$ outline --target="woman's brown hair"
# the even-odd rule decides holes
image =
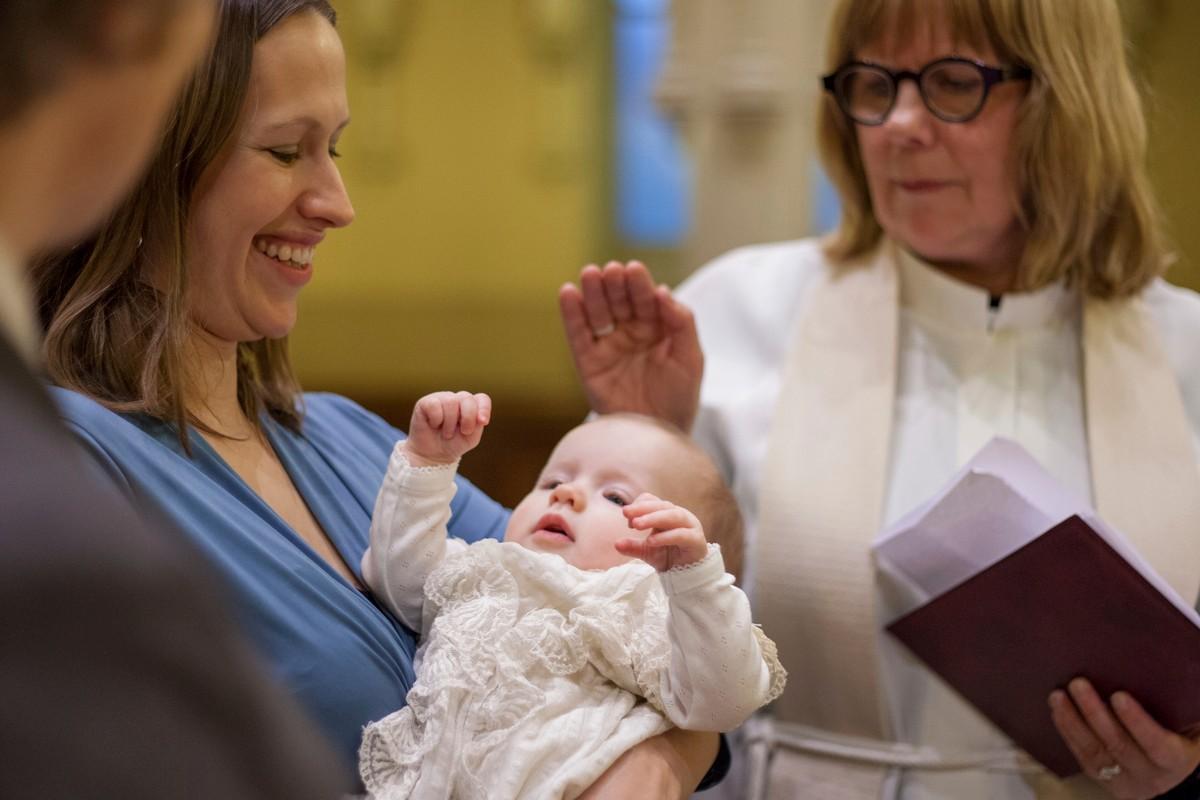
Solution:
[[[35,265],[34,276],[39,311],[46,333],[44,348],[49,376],[59,385],[87,395],[116,412],[143,412],[174,425],[186,450],[189,421],[184,395],[191,324],[187,312],[187,222],[198,181],[235,131],[249,82],[255,43],[282,21],[302,11],[316,12],[336,25],[336,14],[327,0],[221,0],[215,37],[209,53],[187,85],[168,122],[161,144],[143,181],[95,235],[64,253],[44,257]],[[238,401],[249,419],[256,422],[263,411],[295,431],[301,421],[300,392],[288,359],[286,338],[238,344]]]
[[[831,72],[865,46],[887,36],[905,37],[913,28],[942,19],[957,41],[991,48],[1005,65],[1030,67],[1034,74],[1014,138],[1019,181],[1013,201],[1027,240],[1016,278],[1019,289],[1034,289],[1064,279],[1090,296],[1110,298],[1134,295],[1167,268],[1168,253],[1159,212],[1145,168],[1147,128],[1141,100],[1127,62],[1118,6],[1111,0],[842,0],[835,10],[828,40],[827,69]],[[835,261],[850,262],[874,249],[883,234],[873,210],[853,125],[828,96],[819,112],[819,137],[822,159],[842,199],[842,222],[826,246]]]

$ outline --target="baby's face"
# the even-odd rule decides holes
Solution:
[[[631,529],[621,509],[645,491],[670,499],[673,481],[672,468],[681,472],[687,462],[680,445],[666,432],[644,422],[626,418],[600,419],[571,430],[557,445],[533,489],[513,510],[504,538],[531,549],[558,554],[579,569],[607,569],[629,560],[614,549],[615,542],[624,538],[644,538],[645,532]]]

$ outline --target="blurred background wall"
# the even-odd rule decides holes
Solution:
[[[505,503],[516,502],[532,482],[552,444],[586,412],[561,336],[554,294],[585,263],[638,256],[672,284],[723,249],[740,244],[807,235],[831,225],[836,208],[814,165],[811,131],[828,0],[665,0],[342,0],[336,3],[348,56],[353,123],[342,140],[343,172],[359,217],[324,243],[291,345],[305,388],[345,393],[404,428],[416,397],[441,388],[486,391],[495,399],[495,419],[481,447],[466,459],[462,471]],[[1196,84],[1200,68],[1200,4],[1194,0],[1124,0],[1132,53],[1146,84],[1152,128],[1151,167],[1181,255],[1169,278],[1200,288],[1200,112]]]
[[[1168,218],[1171,235],[1177,246],[1178,260],[1167,277],[1174,282],[1200,290],[1200,82],[1200,47],[1196,44],[1200,31],[1200,3],[1193,0],[1127,0],[1124,4],[1135,39],[1135,62],[1144,78],[1150,121],[1150,171]]]

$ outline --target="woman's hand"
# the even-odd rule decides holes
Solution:
[[[644,493],[622,509],[630,527],[636,530],[649,531],[642,539],[629,538],[618,540],[614,547],[623,555],[643,560],[660,572],[697,563],[707,557],[708,547],[702,526],[697,517],[688,510],[648,493]]]
[[[687,798],[692,794],[716,758],[719,745],[719,734],[674,729],[646,740],[627,751],[580,796],[580,800],[661,800],[665,798]]]
[[[1188,777],[1200,764],[1200,740],[1179,735],[1162,727],[1126,692],[1117,692],[1107,704],[1086,679],[1077,678],[1068,685],[1068,691],[1056,690],[1049,698],[1052,718],[1057,729],[1085,772],[1119,800],[1145,800],[1167,792]]]
[[[560,309],[568,341],[580,379],[592,409],[601,413],[628,411],[662,418],[689,432],[698,410],[703,358],[691,310],[674,300],[666,286],[655,286],[648,270],[642,264],[610,262],[602,270],[591,264],[582,270],[578,287],[568,282],[559,291]]]
[[[416,403],[404,448],[410,464],[416,467],[443,465],[454,463],[479,443],[484,429],[489,422],[492,408],[491,398],[486,394],[443,391],[424,396]]]

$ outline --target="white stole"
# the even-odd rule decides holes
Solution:
[[[865,264],[827,272],[812,288],[787,355],[760,492],[756,598],[758,619],[778,643],[780,658],[789,671],[788,690],[772,707],[777,718],[848,736],[887,741],[892,739],[880,690],[876,582],[869,548],[882,523],[897,372],[900,294],[895,246],[885,241]],[[1162,344],[1142,299],[1085,302],[1083,322],[1084,398],[1093,493],[1097,509],[1182,596],[1194,603],[1200,590],[1200,473],[1181,396]],[[837,797],[875,798],[886,770],[807,758],[781,777],[793,790],[838,784],[842,772],[845,785]],[[1096,791],[1083,777],[1065,783],[1048,777],[1037,779],[1039,798],[1084,798]]]

